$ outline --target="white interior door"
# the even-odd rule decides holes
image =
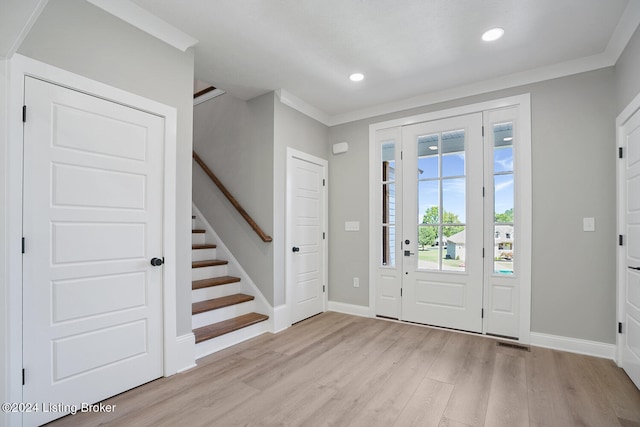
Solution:
[[[23,364],[25,369],[24,402],[52,402],[66,405],[61,412],[40,412],[25,415],[25,425],[36,425],[64,415],[76,405],[96,402],[159,377],[163,375],[162,267],[149,264],[152,257],[162,258],[163,230],[163,118],[32,78],[25,78],[25,101],[28,114],[24,129],[24,219],[25,252],[23,258]]]
[[[402,135],[403,172],[403,224],[402,251],[403,273],[402,318],[409,321],[477,332],[482,332],[483,264],[483,160],[482,113],[468,115],[428,122],[404,127]]]
[[[623,197],[625,201],[623,208],[624,225],[627,242],[624,246],[626,265],[625,272],[620,276],[621,283],[620,296],[623,319],[623,326],[619,344],[621,353],[621,366],[627,373],[634,383],[640,388],[640,112],[636,112],[632,117],[622,128],[623,135],[623,146],[626,153],[624,160],[624,188]]]
[[[326,181],[326,167],[319,159],[315,161],[309,158],[294,155],[289,158],[288,165],[287,197],[288,215],[288,280],[292,287],[291,322],[294,323],[315,315],[324,311],[326,272],[325,239],[326,205],[325,187]]]

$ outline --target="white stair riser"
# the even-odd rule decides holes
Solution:
[[[192,233],[192,244],[204,244],[205,242],[205,233]]]
[[[218,266],[205,267],[197,268],[192,268],[192,281],[224,276],[228,275],[227,274],[227,265],[220,265]]]
[[[193,249],[192,252],[192,261],[201,261],[205,260],[216,259],[216,250],[217,249],[214,248],[210,249]]]
[[[196,359],[198,359],[249,339],[267,332],[268,328],[268,321],[264,321],[215,338],[198,343],[195,347]]]
[[[239,293],[239,282],[229,284],[216,286],[194,290],[192,290],[192,302],[196,302],[203,301],[211,299],[218,298]]]
[[[234,305],[198,314],[192,316],[192,328],[194,329],[212,324],[250,313],[254,311],[255,305],[252,300],[244,303]]]

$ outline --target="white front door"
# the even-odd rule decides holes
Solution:
[[[622,137],[623,149],[626,154],[623,160],[624,179],[622,183],[624,204],[622,214],[624,233],[626,237],[626,243],[623,247],[625,263],[625,269],[620,275],[621,286],[619,291],[620,295],[622,319],[622,333],[619,341],[621,365],[635,384],[640,388],[640,112],[636,112],[626,123],[622,128]]]
[[[36,413],[25,414],[25,425],[41,424],[64,415],[83,404],[91,404],[159,377],[163,375],[162,267],[149,264],[152,257],[162,258],[163,232],[163,174],[164,118],[28,77],[25,82],[26,122],[24,128],[24,207],[23,230],[25,249],[23,257],[23,364],[25,371],[23,402],[47,403]]]
[[[402,320],[478,332],[482,331],[483,266],[483,164],[482,113],[468,115],[407,126],[402,131],[403,182],[402,258],[403,271]]]
[[[315,315],[324,311],[326,283],[325,231],[326,211],[326,169],[323,161],[295,154],[289,156],[287,174],[288,237],[287,280],[291,287],[291,322],[294,323]]]
[[[530,145],[526,107],[497,101],[477,107],[472,106],[422,117],[407,119],[408,125],[381,123],[371,135],[371,220],[370,227],[373,298],[376,315],[402,320],[490,334],[528,341],[530,294]]]

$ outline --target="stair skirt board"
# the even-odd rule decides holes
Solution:
[[[195,347],[196,359],[236,344],[271,330],[270,316],[258,312],[272,313],[272,309],[223,243],[194,206],[197,215],[192,216],[192,327],[196,342]]]

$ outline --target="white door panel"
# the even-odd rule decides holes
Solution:
[[[25,102],[28,107],[28,119],[24,131],[24,231],[26,251],[23,257],[24,302],[23,363],[27,375],[22,397],[25,402],[62,402],[68,405],[96,402],[161,376],[163,332],[162,311],[162,267],[151,267],[149,260],[154,257],[162,257],[163,168],[164,122],[162,118],[111,102],[31,78],[25,78]],[[25,425],[41,424],[66,413],[40,413],[25,414]]]
[[[620,275],[622,295],[620,308],[625,316],[622,320],[624,325],[619,344],[621,351],[621,365],[635,384],[640,388],[640,245],[640,112],[636,112],[622,128],[624,144],[626,155],[624,171],[624,182],[618,184],[624,186],[625,199],[623,209],[623,219],[626,230],[625,261],[626,271]]]
[[[478,332],[482,332],[482,317],[483,269],[482,246],[483,234],[482,163],[476,160],[482,158],[482,113],[468,115],[403,127],[403,148],[403,280],[402,319],[410,321]],[[435,236],[420,242],[422,233]]]
[[[294,156],[289,159],[287,172],[288,178],[287,188],[289,228],[288,268],[288,280],[292,287],[291,318],[292,324],[322,312],[324,308],[325,264],[324,240],[323,236],[325,224],[325,198],[324,191],[325,169],[323,165],[302,159]]]

